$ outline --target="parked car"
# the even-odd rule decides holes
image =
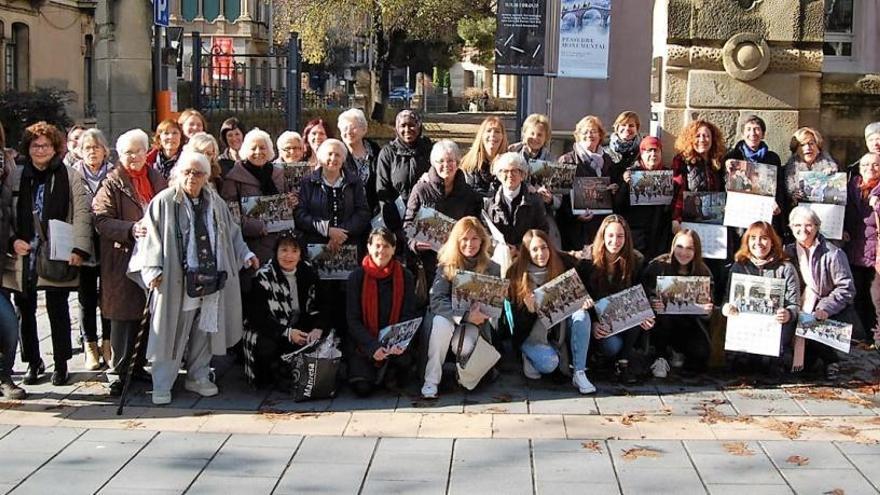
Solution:
[[[397,87],[392,89],[389,93],[389,100],[391,101],[398,100],[407,102],[411,100],[413,96],[413,91],[406,87]]]

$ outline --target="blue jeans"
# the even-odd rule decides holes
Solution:
[[[642,330],[637,326],[603,339],[597,339],[597,342],[603,355],[609,358],[625,359],[629,359],[632,350]]]
[[[0,291],[0,378],[6,378],[10,376],[14,365],[16,351],[18,344],[19,328],[17,316],[10,300],[10,295],[5,291]]]
[[[575,371],[585,370],[590,339],[591,321],[588,313],[580,309],[568,318],[570,336],[569,341],[573,360],[572,364]],[[521,347],[522,351],[532,364],[536,370],[543,374],[551,373],[559,366],[559,357],[557,349],[548,344],[536,343],[526,340]]]

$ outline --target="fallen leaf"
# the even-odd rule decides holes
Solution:
[[[144,423],[139,421],[133,420],[129,420],[124,422],[125,428],[128,429],[133,429],[140,428],[144,427]]]
[[[623,425],[627,426],[631,426],[635,423],[645,421],[647,417],[642,413],[635,412],[637,413],[631,413],[625,414],[621,416],[620,421]]]
[[[622,458],[629,461],[637,459],[641,457],[654,458],[660,457],[663,451],[656,448],[636,446],[634,448],[623,450]]]
[[[499,402],[506,403],[511,402],[514,400],[510,393],[502,393],[494,396],[493,395],[493,399]]]
[[[599,453],[603,452],[601,445],[598,441],[591,441],[587,442],[582,442],[582,444],[581,444],[583,448],[591,451]]]
[[[844,425],[837,428],[837,432],[843,435],[851,437],[855,437],[859,435],[860,431],[854,427],[849,425]]]
[[[844,489],[836,488],[832,490],[827,492],[824,492],[823,495],[845,495]]]
[[[732,442],[724,443],[723,446],[730,454],[738,456],[754,456],[755,452],[750,449],[749,448],[746,442],[740,442]]]
[[[803,466],[809,464],[809,458],[804,456],[797,455],[794,455],[787,457],[786,462],[790,464],[794,464],[799,466]]]
[[[801,435],[801,430],[808,427],[817,428],[824,426],[817,421],[801,421],[803,422],[787,421],[774,420],[767,424],[768,428],[775,431],[792,440],[799,438]]]

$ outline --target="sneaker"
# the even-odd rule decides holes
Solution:
[[[838,363],[831,363],[826,366],[825,371],[825,379],[828,381],[836,381],[839,375],[840,371],[840,367]]]
[[[209,397],[217,395],[219,391],[216,385],[206,378],[198,380],[185,380],[185,389],[195,393],[203,397]]]
[[[537,380],[541,378],[541,374],[532,364],[528,358],[525,354],[522,355],[523,363],[523,372],[526,378],[534,380]]]
[[[26,398],[27,394],[25,390],[18,386],[10,379],[6,380],[0,381],[0,395],[6,399],[15,400],[22,400]]]
[[[165,405],[170,404],[172,400],[172,396],[171,391],[158,391],[154,390],[152,393],[152,403],[155,405]]]
[[[438,388],[436,384],[426,383],[423,386],[421,390],[421,395],[423,399],[436,399],[438,394]]]
[[[572,381],[573,385],[577,388],[580,394],[591,394],[596,392],[596,388],[589,380],[586,375],[584,370],[576,370],[572,377]]]
[[[670,356],[669,363],[671,367],[676,369],[678,368],[682,368],[684,364],[685,359],[683,354],[670,349]]]
[[[670,366],[666,359],[662,357],[655,360],[651,367],[651,370],[654,377],[659,378],[666,378],[670,370]]]

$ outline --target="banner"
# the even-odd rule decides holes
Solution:
[[[229,37],[213,37],[211,52],[212,75],[214,80],[231,80],[234,69],[234,51],[233,38]]]
[[[495,41],[495,73],[500,74],[525,75],[545,75],[545,52],[544,48],[546,17],[546,0],[499,0],[497,6],[497,25]]]
[[[610,43],[610,30],[611,0],[563,0],[559,20],[558,77],[608,79],[608,55]]]

